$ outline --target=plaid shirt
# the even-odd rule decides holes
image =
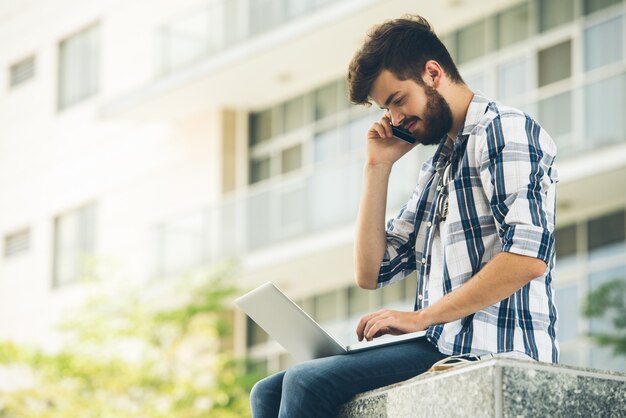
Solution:
[[[553,166],[556,150],[554,142],[536,121],[519,110],[501,106],[476,93],[469,106],[464,126],[455,141],[442,142],[431,159],[423,164],[417,186],[408,202],[387,226],[387,249],[379,273],[378,288],[404,278],[416,269],[418,279],[415,310],[422,309],[467,282],[496,255],[502,251],[535,257],[544,261],[548,267],[544,275],[536,278],[504,300],[459,320],[430,327],[427,331],[428,338],[444,354],[474,354],[479,356],[491,353],[520,352],[540,361],[558,362],[559,351],[556,336],[557,315],[552,284],[555,259],[554,238],[556,170]],[[452,179],[449,184],[449,210],[444,223],[437,214],[441,177],[448,163]]]

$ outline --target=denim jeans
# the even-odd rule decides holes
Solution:
[[[282,417],[280,418],[335,417],[341,405],[349,400],[356,394],[409,379],[426,371],[436,362],[446,357],[438,351],[436,347],[424,339],[394,345],[384,346],[364,351],[318,359],[298,364],[285,371],[270,376],[258,382],[253,388],[250,396],[253,418]]]

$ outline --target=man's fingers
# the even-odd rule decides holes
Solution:
[[[365,335],[365,338],[369,341],[381,335],[389,333],[390,328],[393,318],[389,317],[387,318],[381,319],[375,322],[369,329]]]
[[[378,311],[373,317],[368,320],[363,332],[365,338],[370,342],[374,334],[371,333],[371,329],[378,323],[390,317],[389,311]]]

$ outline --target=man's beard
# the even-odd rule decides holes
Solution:
[[[440,143],[441,141],[451,129],[453,120],[451,110],[446,100],[432,87],[426,85],[424,87],[427,100],[426,110],[422,120],[423,129],[419,129],[412,133],[418,143],[425,145],[435,145]],[[417,118],[409,118],[405,125],[412,123]]]

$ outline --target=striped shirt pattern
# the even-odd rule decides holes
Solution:
[[[428,338],[444,355],[473,354],[479,356],[495,353],[518,352],[540,361],[556,363],[560,354],[556,338],[557,314],[554,302],[553,275],[555,260],[554,235],[555,209],[555,187],[559,177],[553,164],[557,148],[545,130],[528,115],[516,109],[499,105],[476,92],[468,109],[464,126],[456,139],[441,143],[432,157],[422,167],[417,185],[409,201],[387,225],[387,249],[379,272],[378,287],[392,284],[417,270],[417,289],[415,310],[422,309],[465,283],[501,251],[534,257],[543,260],[548,267],[543,275],[536,278],[504,300],[459,320],[430,327],[427,331]],[[449,210],[445,223],[441,223],[437,214],[438,187],[446,164],[450,164],[452,179],[449,184]],[[442,249],[433,260],[433,243]]]

